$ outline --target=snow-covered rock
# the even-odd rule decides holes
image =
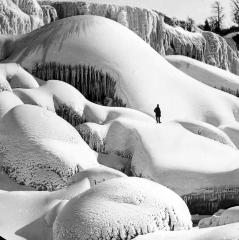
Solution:
[[[0,121],[0,133],[1,159],[0,164],[10,177],[14,179],[19,183],[32,186],[41,189],[46,189],[51,190],[58,189],[64,186],[73,174],[83,169],[97,166],[97,156],[80,137],[76,130],[65,121],[49,111],[39,107],[30,105],[21,105],[15,107],[5,114]]]
[[[87,191],[81,195],[69,201],[64,207],[56,219],[53,226],[53,239],[61,240],[86,239],[92,238],[101,239],[115,238],[124,239],[131,239],[137,236],[160,230],[167,231],[189,229],[192,227],[191,217],[185,204],[180,197],[170,190],[158,184],[145,179],[131,178],[119,178],[107,181]]]
[[[43,15],[41,7],[39,5],[36,0],[2,0],[0,3],[0,15],[1,23],[0,34],[10,34],[14,35],[27,33],[43,25]]]

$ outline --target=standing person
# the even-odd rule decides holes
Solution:
[[[160,119],[161,117],[161,111],[158,103],[156,107],[154,110],[156,117],[156,121],[157,123],[161,123]]]

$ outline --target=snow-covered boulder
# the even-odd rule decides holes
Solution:
[[[105,239],[111,238],[132,239],[138,235],[142,235],[159,230],[167,231],[189,229],[192,227],[191,217],[186,205],[179,196],[170,190],[158,184],[145,179],[131,178],[119,178],[107,181],[89,190],[68,202],[57,217],[53,226],[53,239],[61,240],[86,239],[95,237]]]
[[[0,138],[1,154],[2,158],[0,162],[1,165],[11,178],[15,179],[19,183],[32,186],[37,188],[53,190],[63,187],[74,173],[84,169],[97,166],[97,156],[80,137],[76,130],[65,121],[49,111],[39,107],[30,105],[21,105],[15,107],[5,114],[0,121]]]

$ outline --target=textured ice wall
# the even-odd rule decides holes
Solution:
[[[41,8],[37,2],[36,0],[1,0],[0,3],[0,34],[10,34],[14,35],[27,33],[43,25],[43,13]]]

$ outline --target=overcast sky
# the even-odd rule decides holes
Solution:
[[[207,17],[212,15],[212,10],[211,6],[215,0],[109,0],[112,2],[119,4],[124,4],[133,5],[137,6],[144,7],[154,8],[167,15],[170,17],[176,17],[182,19],[186,19],[188,16],[194,19],[198,23],[203,23]],[[226,17],[225,24],[227,26],[233,24],[230,18],[231,12],[231,0],[220,0],[225,8],[225,13]],[[101,2],[108,0],[97,0]]]

